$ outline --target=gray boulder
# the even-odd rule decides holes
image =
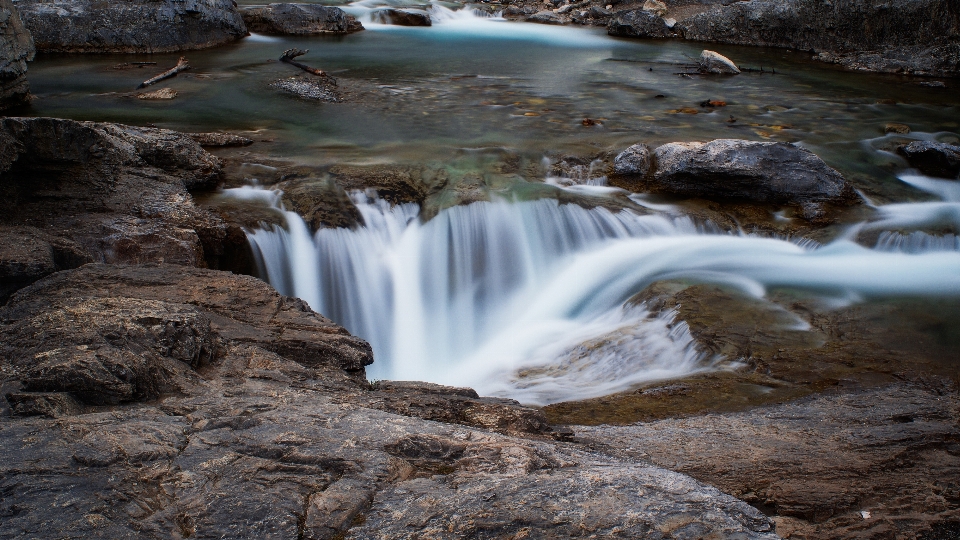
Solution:
[[[775,142],[757,142],[733,139],[719,139],[706,143],[669,143],[659,147],[654,152],[656,166],[655,173],[638,182],[647,190],[692,197],[742,199],[757,203],[815,205],[820,203],[851,204],[859,199],[840,174],[811,152],[791,144]]]
[[[794,203],[821,202],[850,203],[856,200],[856,195],[840,174],[811,152],[792,144],[776,142],[757,142],[733,139],[720,139],[705,143],[671,143],[658,147],[655,151],[657,166],[653,181],[660,189],[687,196],[732,198],[740,198],[762,203]]]
[[[302,35],[341,34],[363,30],[362,24],[339,8],[314,4],[275,3],[265,6],[255,6],[243,8],[241,14],[249,31],[268,34]]]
[[[916,141],[898,149],[899,153],[905,157],[910,165],[918,169],[925,174],[939,177],[955,179],[960,175],[960,146],[930,141]]]
[[[688,18],[678,24],[684,37],[690,40],[758,46],[782,47],[812,52],[821,60],[840,64],[852,69],[920,74],[946,75],[960,73],[960,13],[954,0],[808,0],[750,0],[717,7]]]
[[[0,110],[26,102],[29,95],[29,86],[26,78],[27,66],[27,61],[32,60],[35,52],[33,41],[30,34],[24,26],[18,13],[11,0],[0,0]]]
[[[627,37],[650,38],[665,38],[674,36],[674,33],[661,16],[652,11],[640,10],[631,10],[618,12],[608,23],[607,29],[608,35]]]
[[[103,2],[91,0],[14,0],[25,25],[33,35],[38,50],[47,52],[120,53],[157,53],[201,49],[220,45],[242,38],[248,33],[240,14],[232,0],[126,0],[118,2]]]
[[[372,11],[371,16],[372,20],[384,24],[388,24],[404,26],[432,26],[432,22],[428,13],[424,11],[411,9],[404,9],[385,8]]]
[[[653,164],[650,148],[644,143],[632,145],[615,157],[614,164],[614,173],[617,175],[629,175],[645,177],[650,171]]]
[[[556,12],[545,10],[536,13],[527,18],[527,22],[531,22],[540,24],[561,25],[565,24],[565,22]]]

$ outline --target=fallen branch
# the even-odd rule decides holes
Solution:
[[[297,57],[307,54],[310,50],[288,49],[283,53],[279,59],[282,62],[292,65],[312,74],[326,77],[327,75],[325,72],[319,69],[313,68],[294,60]]]
[[[141,89],[161,81],[176,76],[178,73],[191,69],[185,57],[180,57],[176,66],[152,78],[145,81],[138,86],[137,89]]]

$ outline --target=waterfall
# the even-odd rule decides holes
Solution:
[[[367,373],[373,378],[420,380],[473,387],[486,394],[507,396],[536,404],[603,395],[630,388],[640,382],[684,375],[711,367],[716,360],[698,351],[684,323],[676,323],[671,312],[656,314],[624,302],[655,280],[684,279],[730,285],[758,298],[770,287],[796,287],[844,301],[895,295],[960,295],[960,252],[945,245],[955,240],[899,240],[886,234],[876,250],[842,239],[826,245],[744,235],[725,234],[687,219],[560,204],[554,200],[481,202],[448,208],[426,223],[420,223],[416,204],[392,205],[359,192],[352,195],[365,223],[355,229],[321,229],[311,236],[301,217],[286,211],[287,228],[260,229],[248,235],[265,278],[283,293],[303,298],[315,309],[372,343],[376,360]]]

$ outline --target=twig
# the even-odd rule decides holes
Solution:
[[[175,76],[182,71],[189,70],[190,67],[185,57],[180,57],[176,66],[152,78],[145,81],[138,86],[137,89],[141,89],[161,81]]]
[[[325,72],[319,69],[313,68],[296,61],[294,59],[300,56],[307,54],[310,50],[291,49],[287,49],[281,56],[279,60],[299,68],[309,73],[320,76],[328,76]]]

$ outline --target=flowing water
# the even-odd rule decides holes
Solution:
[[[168,83],[182,94],[170,102],[143,102],[128,93],[153,70],[112,68],[115,64],[144,59],[124,56],[41,56],[30,67],[31,86],[38,97],[28,114],[157,125],[186,131],[247,130],[266,140],[260,151],[312,164],[439,163],[454,175],[477,175],[496,188],[490,201],[446,208],[427,221],[415,204],[392,205],[363,192],[351,193],[365,224],[353,229],[321,229],[314,234],[296,213],[284,211],[286,225],[249,231],[262,276],[284,294],[295,295],[373,344],[376,361],[368,372],[371,378],[412,379],[464,386],[537,404],[602,395],[628,389],[642,382],[714,369],[731,361],[698,351],[686,325],[627,300],[656,280],[675,279],[724,284],[761,299],[770,288],[801,289],[837,305],[895,296],[960,296],[960,183],[919,176],[889,150],[895,141],[908,139],[959,140],[960,94],[921,86],[909,79],[842,72],[786,51],[716,46],[744,67],[765,68],[728,79],[685,75],[701,47],[690,42],[615,40],[600,30],[514,23],[454,6],[428,5],[436,24],[429,28],[403,28],[370,23],[370,2],[346,6],[366,23],[367,31],[339,38],[250,37],[235,45],[187,54],[195,70]],[[742,235],[684,217],[671,205],[632,196],[650,215],[516,197],[517,186],[543,182],[542,171],[560,154],[588,155],[638,142],[706,140],[723,137],[799,142],[854,179],[876,208],[830,243]],[[339,76],[348,100],[337,104],[310,103],[276,93],[268,83],[294,72],[274,59],[291,46],[313,50],[301,59]],[[546,184],[599,197],[619,196],[590,165],[573,175],[545,177]],[[504,153],[548,164],[536,173],[498,173],[497,164]],[[260,188],[227,189],[223,195],[281,208],[279,193]],[[904,122],[914,129],[908,136],[880,135],[887,122]],[[175,62],[174,55],[153,55],[159,67]],[[707,99],[727,101],[726,108],[699,107]]]

